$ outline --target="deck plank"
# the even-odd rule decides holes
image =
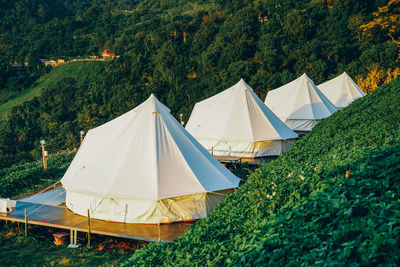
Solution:
[[[17,201],[17,206],[11,213],[0,213],[0,220],[4,220],[24,222],[25,214],[25,209],[27,209],[28,219],[28,224],[32,224],[65,229],[71,229],[83,232],[87,232],[87,217],[82,216],[74,213],[64,206],[55,206],[43,205],[21,201]],[[181,222],[157,225],[158,224],[139,224],[112,222],[95,219],[91,219],[91,233],[107,235],[139,240],[152,241],[164,241],[168,242],[182,235],[187,227],[194,223],[192,222]]]

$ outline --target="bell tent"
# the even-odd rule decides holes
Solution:
[[[146,101],[134,109],[107,123],[89,131],[78,152],[61,181],[66,191],[66,204],[69,209],[78,214],[86,216],[88,209],[92,218],[129,223],[162,223],[202,218],[206,216],[214,206],[224,198],[227,193],[238,186],[240,179],[231,173],[204,149],[172,116],[169,109],[151,95]]]
[[[196,103],[188,122],[186,128],[203,146],[216,155],[231,155],[251,158],[263,156],[280,155],[286,151],[298,136],[283,123],[279,119],[255,94],[250,86],[241,79],[238,83],[226,90],[218,94],[200,102]]]
[[[344,73],[322,84],[318,85],[318,87],[331,102],[339,109],[343,109],[355,100],[366,95],[362,90],[352,79],[345,71]]]
[[[294,131],[303,132],[311,131],[314,126],[323,119],[333,114],[337,109],[317,87],[311,79],[305,74],[291,82],[276,89],[269,91],[266,98],[265,103],[286,125]]]

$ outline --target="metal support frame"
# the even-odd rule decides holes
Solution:
[[[68,248],[77,248],[81,246],[82,245],[78,244],[77,235],[77,230],[71,229],[70,230],[70,245],[69,243]]]

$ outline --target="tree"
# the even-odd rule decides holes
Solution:
[[[377,36],[389,40],[395,44],[400,48],[400,0],[389,0],[385,6],[378,8],[378,11],[373,13],[374,19],[367,23],[360,26],[361,30],[363,31],[364,37],[368,40],[375,39]]]

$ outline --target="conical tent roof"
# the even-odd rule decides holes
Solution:
[[[224,167],[205,150],[172,116],[169,109],[157,100],[153,94],[146,101],[134,109],[109,122],[89,131],[81,147],[61,181],[66,191],[88,194],[96,197],[107,198],[146,199],[155,200],[227,189],[237,187],[240,179],[235,176]]]
[[[365,94],[362,90],[352,79],[346,72],[342,72],[344,73],[322,84],[318,85],[318,87],[331,102],[338,108],[343,108],[349,105],[350,103],[359,98],[365,96]]]
[[[305,74],[289,83],[278,88],[268,92],[265,103],[278,117],[284,121],[289,119],[294,120],[321,120],[333,114],[337,109],[317,87],[311,79]]]
[[[245,83],[242,78],[238,83],[226,90],[214,96],[200,102],[196,103],[188,122],[186,128],[194,137],[222,140],[229,140],[255,142],[259,141],[289,139],[298,137],[298,135],[285,125],[255,94],[250,86]]]

